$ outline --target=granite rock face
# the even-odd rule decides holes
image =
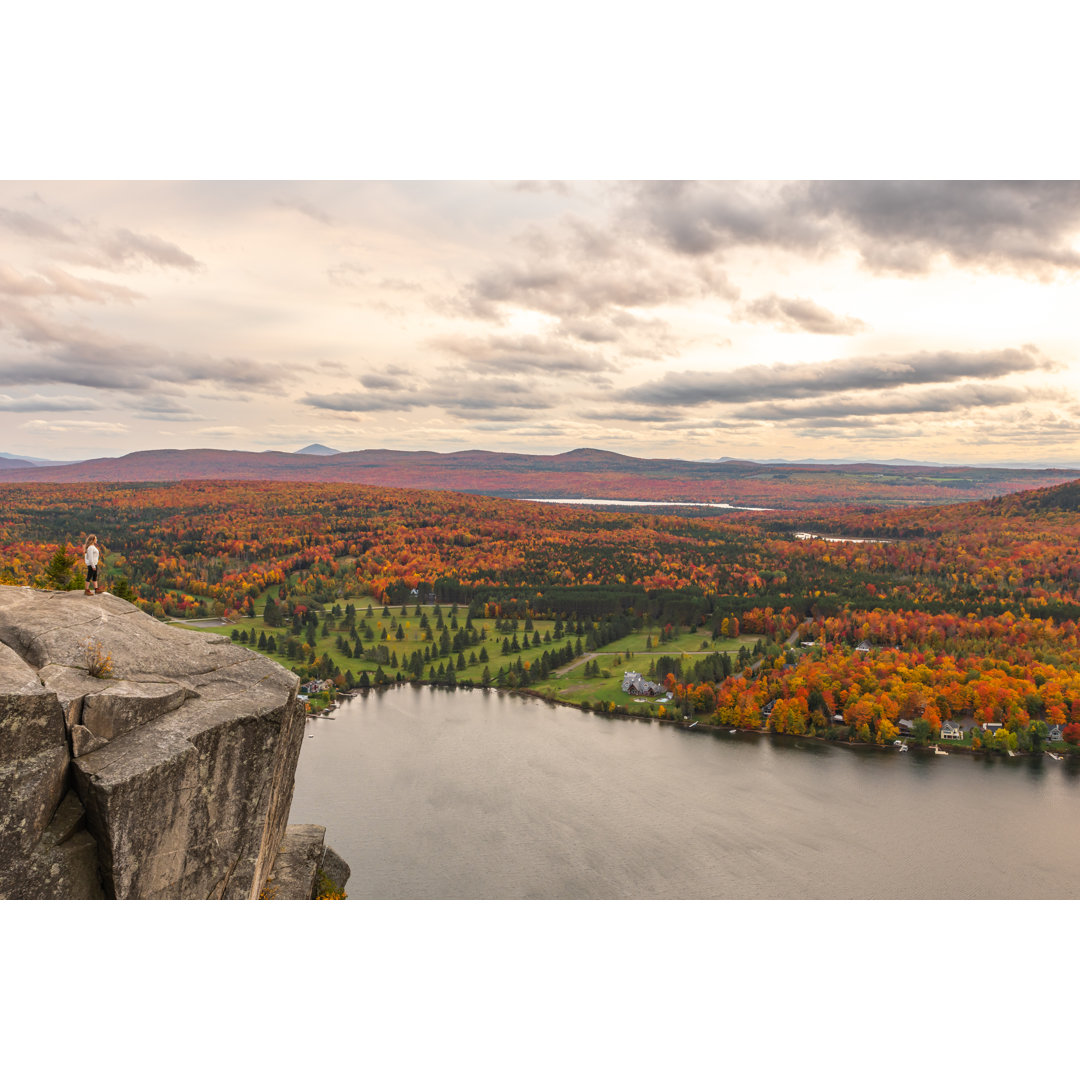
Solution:
[[[269,660],[217,636],[168,627],[116,597],[0,586],[0,897],[258,898],[285,834],[304,723],[296,676]],[[110,677],[95,677],[89,670],[94,656],[111,660]]]
[[[325,844],[325,827],[317,825],[300,824],[287,827],[271,873],[264,888],[263,898],[274,900],[304,900],[317,899],[322,886],[337,892],[344,892],[344,887],[350,875],[348,863]]]

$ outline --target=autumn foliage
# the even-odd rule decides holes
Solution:
[[[1076,621],[1080,616],[1080,484],[1003,496],[982,503],[893,510],[840,509],[810,514],[620,513],[469,495],[334,483],[189,481],[157,484],[11,485],[0,486],[0,582],[48,587],[87,531],[101,534],[115,590],[156,615],[251,614],[271,595],[297,609],[363,593],[394,605],[416,596],[475,605],[484,616],[571,615],[634,625],[675,623],[710,628],[716,638],[756,634],[775,644],[759,667],[741,663],[729,677],[685,672],[672,684],[679,702],[720,723],[794,733],[843,731],[857,741],[889,742],[904,720],[932,739],[951,718],[1002,726],[1001,746],[1038,744],[1044,724],[1080,740],[1080,656]]]

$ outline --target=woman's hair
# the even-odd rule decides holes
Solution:
[[[86,538],[85,542],[85,546],[89,546],[91,544],[96,544],[97,538],[95,534],[89,534]]]

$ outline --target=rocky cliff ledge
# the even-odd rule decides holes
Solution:
[[[43,899],[117,898],[259,898],[282,855],[276,879],[343,886],[349,868],[325,846],[321,830],[307,825],[286,830],[296,766],[304,734],[304,711],[296,696],[298,679],[284,668],[219,636],[168,627],[117,597],[0,586],[0,898]],[[300,897],[307,886],[293,884],[284,895]]]

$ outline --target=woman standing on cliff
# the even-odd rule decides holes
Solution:
[[[86,567],[86,583],[84,595],[94,595],[95,591],[99,593],[104,592],[105,588],[103,584],[98,583],[98,566],[100,554],[97,544],[97,538],[95,534],[91,534],[86,537],[84,545],[84,560]]]

